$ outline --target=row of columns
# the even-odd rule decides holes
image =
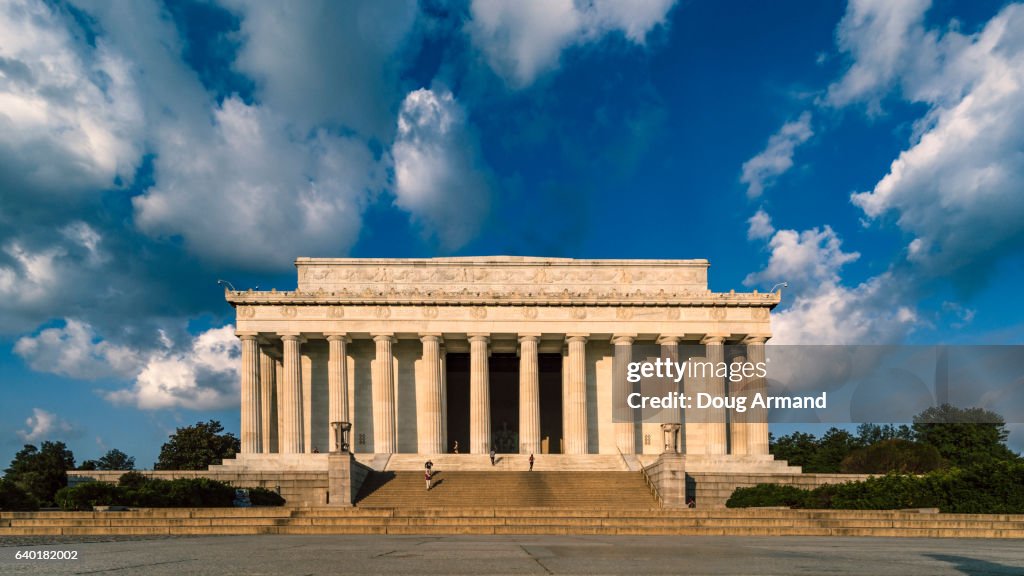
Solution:
[[[301,335],[279,334],[283,344],[279,387],[283,417],[282,437],[276,438],[276,426],[271,425],[272,392],[277,374],[277,360],[260,347],[256,333],[238,333],[242,343],[242,396],[241,441],[243,453],[268,452],[275,441],[282,453],[305,453],[303,426],[304,421],[300,357]],[[445,353],[441,334],[422,334],[424,373],[416,382],[417,418],[423,424],[418,437],[418,452],[428,454],[447,451]],[[586,370],[586,334],[568,334],[563,383],[563,414],[564,454],[588,454]],[[374,453],[395,453],[397,438],[393,334],[374,334],[375,356],[371,366]],[[708,409],[704,423],[704,454],[727,454],[727,425],[733,454],[768,454],[768,429],[763,409],[749,410],[746,417],[731,413],[729,425],[723,409]],[[469,333],[470,355],[470,453],[488,453],[491,448],[489,376],[489,335]],[[519,335],[520,363],[520,454],[541,452],[538,348],[541,334]],[[329,345],[328,372],[329,422],[347,421],[349,412],[347,361],[347,334],[325,334]],[[616,335],[611,339],[614,346],[613,377],[624,381],[636,335]],[[635,422],[619,422],[615,424],[616,445],[623,454],[635,454]],[[724,362],[724,336],[709,335],[703,339],[709,362]],[[748,362],[764,362],[764,337],[747,339]],[[659,337],[663,357],[678,360],[680,336]],[[726,395],[725,378],[706,378],[706,391],[713,395]],[[748,395],[765,391],[764,378],[754,378],[743,386],[741,392]],[[689,444],[686,451],[695,452]]]

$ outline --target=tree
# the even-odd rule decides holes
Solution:
[[[857,438],[848,431],[832,427],[823,436],[818,444],[818,450],[804,468],[804,472],[825,473],[839,473],[841,463],[853,451],[861,447]]]
[[[896,439],[911,441],[915,438],[912,429],[904,423],[897,427],[892,424],[881,425],[870,423],[861,423],[857,429],[857,437],[858,441],[862,446],[867,447],[879,442],[887,440]]]
[[[231,433],[223,433],[223,427],[217,420],[211,420],[205,423],[200,422],[193,426],[179,428],[169,437],[169,441],[162,446],[158,459],[154,467],[159,470],[203,470],[212,465],[220,464],[223,459],[231,458],[240,451],[240,440]]]
[[[56,492],[67,484],[67,471],[75,467],[74,455],[63,442],[44,441],[37,450],[35,445],[28,444],[16,454],[5,474],[6,479],[14,483],[20,488],[31,495],[43,505],[53,505]]]
[[[782,436],[777,439],[772,438],[770,451],[776,458],[787,461],[790,465],[799,466],[806,466],[812,460],[818,449],[818,443],[816,437],[811,434],[797,431],[787,435]]]
[[[97,461],[97,470],[114,470],[116,471],[123,470],[127,471],[135,469],[135,458],[129,456],[125,453],[117,449],[111,449]]]
[[[913,429],[916,441],[934,446],[945,459],[955,466],[965,466],[1001,461],[1015,460],[1020,458],[1005,445],[1008,434],[1003,418],[997,413],[979,408],[962,409],[948,404],[929,408],[914,417]]]
[[[882,474],[892,472],[904,474],[921,474],[933,471],[942,466],[942,457],[934,446],[910,441],[898,438],[890,438],[853,451],[842,461],[840,468],[843,473],[869,473]]]

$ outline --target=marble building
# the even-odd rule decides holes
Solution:
[[[241,341],[241,420],[242,462],[320,462],[318,456],[339,449],[331,422],[351,422],[350,448],[361,460],[384,454],[451,454],[457,442],[459,454],[486,454],[492,447],[500,453],[586,455],[655,455],[668,450],[662,423],[615,422],[612,416],[613,377],[630,358],[633,343],[657,344],[667,355],[677,354],[680,345],[702,345],[708,359],[722,361],[726,344],[741,345],[748,360],[763,358],[765,341],[770,337],[770,310],[780,302],[776,293],[712,293],[707,286],[707,260],[591,260],[515,257],[470,257],[417,259],[296,259],[298,282],[295,291],[227,291],[226,299],[237,311],[237,334]],[[722,418],[702,423],[686,421],[679,445],[670,448],[687,456],[724,459],[735,456],[768,460],[768,429],[762,418]],[[724,380],[711,378],[702,384],[711,393],[728,394]]]

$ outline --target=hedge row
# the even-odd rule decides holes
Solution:
[[[727,507],[734,508],[761,506],[786,506],[794,508],[880,510],[911,508],[938,507],[942,512],[959,513],[1024,513],[1024,462],[996,462],[968,468],[955,468],[936,471],[922,476],[890,474],[861,481],[822,486],[809,490],[788,486],[762,484],[754,487],[737,489],[726,503]]]
[[[137,472],[129,472],[122,476],[118,485],[101,482],[87,482],[74,487],[66,487],[57,492],[56,501],[63,510],[89,510],[98,505],[111,505],[141,507],[228,507],[234,506],[235,488],[226,483],[204,478],[193,478],[169,480],[149,479]],[[275,492],[261,488],[249,488],[251,504],[262,506],[279,506],[284,504],[284,499]]]

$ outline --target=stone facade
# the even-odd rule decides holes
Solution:
[[[295,291],[228,291],[225,296],[237,313],[237,332],[242,344],[242,459],[283,462],[294,468],[323,466],[314,453],[338,450],[330,422],[351,422],[350,447],[363,461],[393,453],[433,454],[452,451],[451,422],[468,419],[469,440],[459,446],[461,453],[486,453],[499,443],[498,435],[518,438],[513,444],[523,454],[547,452],[571,455],[655,455],[665,451],[664,432],[658,423],[613,423],[611,382],[635,343],[660,344],[664,354],[678,354],[679,344],[705,344],[709,360],[722,357],[724,344],[746,344],[749,358],[764,357],[763,344],[770,336],[770,310],[780,301],[777,293],[714,293],[707,289],[707,260],[589,260],[513,257],[413,259],[297,259],[298,283]],[[718,420],[684,425],[682,453],[721,460],[731,455],[768,459],[766,423]],[[542,437],[541,415],[550,382],[540,368],[546,358],[561,359],[560,430]],[[517,385],[518,415],[514,434],[500,429],[491,395],[496,385]],[[456,386],[451,365],[468,354],[469,402],[455,413],[448,386]],[[519,381],[502,384],[491,366],[511,356]],[[704,381],[710,392],[724,393],[723,379]]]

